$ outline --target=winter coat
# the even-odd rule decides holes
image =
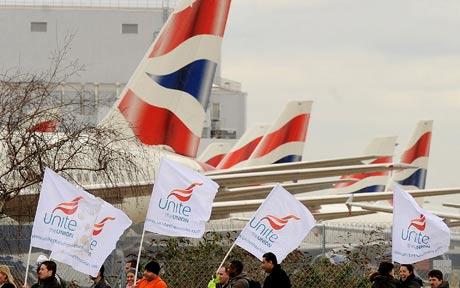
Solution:
[[[223,287],[225,288],[249,288],[249,283],[246,277],[246,275],[242,274],[239,275],[229,279],[228,283]]]
[[[62,286],[61,286],[56,278],[57,277],[48,277],[48,278],[41,280],[37,283],[33,284],[31,288],[62,288]]]
[[[390,275],[383,275],[383,276],[377,273],[371,275],[370,280],[372,283],[372,288],[398,288],[399,286],[399,281]]]
[[[291,285],[290,280],[288,276],[284,270],[283,270],[279,264],[274,266],[272,271],[266,278],[263,284],[263,288],[276,288],[280,287],[287,288],[291,288]]]
[[[420,278],[416,278],[414,274],[410,274],[406,279],[407,280],[400,280],[400,288],[421,288],[422,286],[420,283]]]

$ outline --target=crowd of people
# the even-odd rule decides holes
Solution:
[[[229,261],[229,265],[220,267],[217,272],[208,284],[207,288],[291,288],[291,283],[288,274],[283,270],[274,253],[269,252],[263,255],[263,259],[261,263],[261,269],[266,273],[266,277],[262,284],[259,283],[248,277],[244,270],[244,264],[238,260]],[[423,287],[423,281],[414,274],[414,266],[410,264],[400,264],[398,273],[399,275],[398,279],[394,276],[395,266],[389,262],[381,262],[377,271],[371,274],[369,279],[372,284],[372,288],[418,288]],[[120,284],[118,288],[168,288],[166,282],[159,276],[161,268],[159,263],[155,261],[148,262],[143,268],[143,274],[136,277],[136,269],[137,261],[131,260],[126,263],[123,273],[125,282]],[[57,267],[56,263],[43,257],[37,258],[37,274],[38,282],[32,285],[31,288],[67,288],[66,282],[57,275]],[[4,265],[0,265],[0,288],[18,288],[8,266]],[[449,283],[443,279],[443,273],[439,270],[431,270],[428,274],[428,281],[431,288],[449,288]],[[92,288],[111,288],[104,275],[105,270],[103,265],[95,277],[89,276],[93,283]],[[139,280],[134,283],[137,277]]]
[[[370,280],[372,283],[372,288],[418,288],[423,287],[423,281],[418,277],[414,274],[414,266],[410,264],[401,264],[399,268],[399,279],[394,278],[394,265],[389,262],[381,262],[379,266],[378,271],[371,274],[370,276]],[[448,282],[443,280],[443,273],[439,270],[431,270],[428,274],[428,280],[430,287],[435,288],[448,288],[449,286]]]

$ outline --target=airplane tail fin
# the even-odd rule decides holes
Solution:
[[[426,182],[428,164],[431,140],[433,124],[433,121],[429,120],[430,121],[419,121],[413,134],[407,146],[407,148],[403,153],[401,157],[401,163],[417,167],[418,168],[403,170],[395,173],[393,177],[394,181],[400,184],[406,189],[424,189]]]
[[[203,163],[205,163],[214,167],[217,167],[218,165],[224,157],[230,150],[232,148],[233,144],[225,142],[212,142],[214,143],[210,143],[202,153],[197,159],[199,161]]]
[[[103,120],[102,124],[119,127],[129,135],[133,135],[142,143],[146,145],[166,145],[172,148],[176,153],[195,158],[200,140],[207,106],[216,68],[220,60],[221,46],[231,0],[182,0],[161,30],[157,38],[150,47],[127,84],[108,116]]]
[[[301,161],[303,153],[305,142],[307,138],[307,132],[311,113],[312,101],[293,101],[288,103],[283,111],[275,122],[270,127],[252,154],[249,160],[248,166],[265,165],[275,163],[283,163]]]
[[[383,192],[388,181],[389,174],[388,170],[383,172],[363,173],[342,176],[341,179],[345,179],[352,180],[352,182],[348,182],[340,183],[335,186],[339,193],[352,193],[375,192]],[[374,160],[373,160],[368,164],[375,164],[392,163],[392,156],[393,156],[396,143],[396,137],[380,137],[372,140],[365,150],[365,155],[374,155],[378,157]]]
[[[263,136],[269,127],[269,125],[255,125],[248,129],[246,131],[232,148],[224,157],[218,165],[217,168],[220,169],[227,169],[233,167],[240,167],[245,166],[249,158],[261,140],[262,140]]]

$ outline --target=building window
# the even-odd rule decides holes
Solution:
[[[122,24],[122,33],[125,34],[137,34],[138,32],[138,24]]]
[[[31,22],[31,32],[47,32],[47,22]]]

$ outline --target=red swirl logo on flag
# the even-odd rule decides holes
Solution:
[[[426,227],[426,219],[424,215],[422,214],[421,213],[420,217],[412,220],[408,228],[410,228],[412,226],[418,230],[420,231],[424,231]]]
[[[79,201],[83,199],[83,197],[81,196],[79,196],[68,202],[63,202],[57,205],[56,208],[53,209],[52,213],[53,213],[57,210],[59,210],[63,212],[63,213],[67,215],[71,215],[75,213],[78,208]]]
[[[204,184],[203,183],[195,182],[191,184],[191,185],[184,189],[176,189],[172,190],[168,196],[168,198],[172,196],[176,197],[179,201],[184,202],[185,202],[189,201],[192,195],[193,191],[193,190],[196,186],[200,186]]]
[[[94,224],[94,228],[92,234],[94,236],[96,236],[100,234],[101,233],[106,222],[110,220],[111,221],[116,219],[113,217],[107,216],[109,217],[106,217],[101,221],[98,223]]]
[[[261,220],[262,220],[266,219],[274,230],[280,230],[284,228],[291,219],[294,220],[300,220],[300,218],[292,214],[289,215],[282,218],[279,218],[272,215],[268,215],[262,218]]]

